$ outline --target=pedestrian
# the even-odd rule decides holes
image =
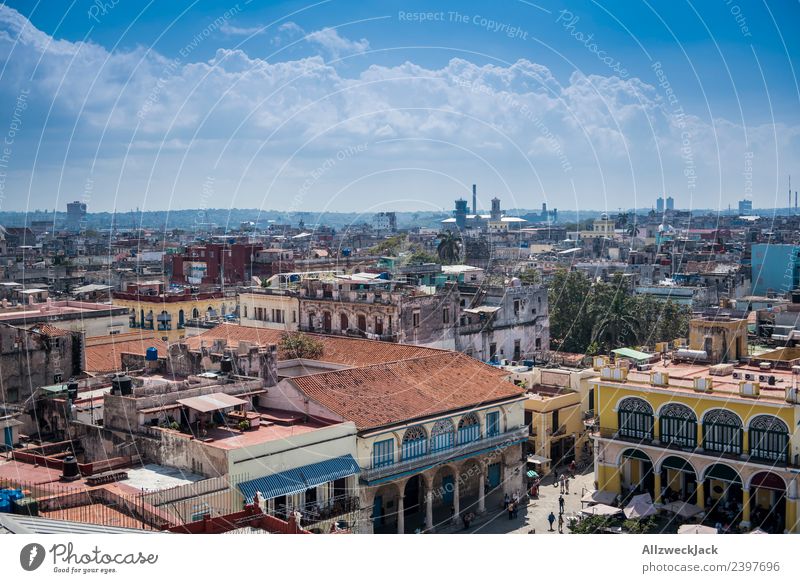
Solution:
[[[566,476],[565,474],[562,474],[560,478],[561,492],[561,494],[564,494],[565,490],[565,486]]]
[[[553,531],[553,525],[556,519],[556,518],[553,512],[551,511],[552,512],[548,515],[547,519],[549,523],[549,531]]]
[[[565,493],[568,494],[569,494],[569,478],[565,478],[565,483],[564,481],[565,489]]]
[[[468,513],[465,513],[462,519],[463,520],[464,528],[465,530],[469,529],[470,524],[472,520],[472,513],[470,512],[466,512]]]
[[[560,478],[558,473],[557,471],[554,475],[554,484],[553,482],[554,487],[558,487],[559,482],[559,478]]]
[[[570,462],[569,466],[569,470],[571,475],[573,479],[575,478],[576,470],[576,463],[574,459]]]
[[[558,531],[561,535],[563,532],[564,521],[563,514],[559,514],[558,521]]]
[[[508,493],[507,492],[504,496],[504,508],[507,507],[511,500],[510,501],[510,497]]]
[[[514,517],[514,510],[515,506],[514,506],[513,502],[510,502],[507,508],[509,521],[510,519],[511,521]]]
[[[565,505],[565,501],[563,496],[560,496],[558,500],[559,506],[559,513],[563,515]]]

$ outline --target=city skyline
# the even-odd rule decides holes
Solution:
[[[116,209],[253,208],[298,211],[365,212],[451,209],[454,198],[468,197],[472,183],[478,183],[479,207],[488,209],[491,196],[501,197],[506,208],[539,208],[542,203],[567,211],[649,208],[663,192],[674,197],[679,208],[724,210],[747,197],[755,208],[784,208],[789,176],[800,164],[800,93],[792,63],[799,45],[783,24],[798,20],[798,5],[666,7],[579,3],[567,10],[558,3],[510,3],[488,8],[476,3],[392,3],[378,7],[294,4],[224,3],[215,1],[145,9],[123,3],[76,2],[71,9],[44,11],[39,4],[8,2],[0,7],[0,48],[4,61],[0,98],[7,121],[0,128],[9,143],[3,153],[0,210],[63,209],[71,200],[83,200],[96,212]]]

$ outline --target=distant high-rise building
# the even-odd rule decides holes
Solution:
[[[394,212],[380,212],[373,215],[372,222],[372,228],[377,231],[391,232],[395,232],[397,228],[396,213]]]
[[[472,184],[472,205],[473,203],[472,210],[473,214],[477,215],[478,214],[477,205],[477,189],[476,184]]]
[[[670,196],[666,198],[666,210],[669,211],[673,211],[674,209],[674,201],[673,197]]]
[[[664,212],[664,198],[662,197],[658,197],[656,201],[656,212],[660,214]]]
[[[454,216],[456,221],[456,225],[459,230],[464,230],[466,227],[466,221],[468,206],[468,202],[464,199],[457,199],[455,202],[455,207]]]
[[[500,199],[496,197],[491,200],[491,205],[490,220],[495,222],[500,220],[501,218]]]
[[[85,219],[86,219],[87,205],[79,201],[75,201],[67,204],[67,208],[66,227],[68,231],[77,232],[83,228]]]
[[[752,201],[747,199],[743,199],[738,202],[739,216],[748,216],[752,215],[753,205]]]

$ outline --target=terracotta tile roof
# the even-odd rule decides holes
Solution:
[[[67,330],[61,329],[46,323],[38,323],[30,328],[34,331],[50,337],[68,336],[71,335],[71,332]]]
[[[330,335],[307,334],[323,344],[323,355],[315,360],[355,367],[448,353],[442,350],[424,347]],[[247,341],[257,345],[279,344],[283,331],[278,330],[229,324],[222,324],[201,334],[184,340],[191,350],[199,349],[202,341],[209,348],[216,339],[226,339],[229,347],[236,348],[240,341]],[[290,354],[286,354],[280,351],[278,360],[286,360],[294,357]]]
[[[322,373],[290,379],[299,390],[346,420],[353,421],[359,430],[372,429],[440,414],[450,411],[468,409],[500,400],[524,396],[524,389],[504,379],[506,373],[460,353],[442,351],[435,355],[364,367]]]
[[[167,343],[149,333],[133,333],[91,338],[86,340],[85,354],[86,358],[86,371],[92,373],[101,373],[116,372],[122,370],[121,353],[130,353],[144,356],[148,347],[156,347],[160,355],[167,355]]]

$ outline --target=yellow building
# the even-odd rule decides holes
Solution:
[[[599,429],[595,434],[595,477],[598,489],[626,497],[637,492],[649,492],[657,503],[688,502],[704,512],[704,521],[712,526],[719,524],[744,529],[759,527],[770,532],[798,532],[797,476],[800,471],[800,439],[797,429],[800,418],[795,376],[787,370],[763,370],[758,366],[725,364],[717,365],[679,364],[653,364],[651,370],[639,371],[598,363],[598,375],[590,381],[595,390],[599,415]]]
[[[257,288],[249,291],[240,293],[238,299],[240,307],[240,321],[242,325],[290,331],[295,331],[299,329],[299,301],[295,292],[283,289]]]
[[[166,342],[174,342],[191,335],[190,330],[194,329],[199,331],[200,327],[223,321],[226,315],[237,314],[237,301],[235,296],[227,296],[221,292],[199,293],[195,294],[187,293],[174,294],[166,293],[157,294],[118,292],[113,294],[112,305],[126,307],[129,311],[129,328],[136,329],[154,330],[159,338]]]
[[[584,231],[580,231],[579,236],[581,239],[612,238],[615,234],[615,221],[609,218],[608,214],[602,213],[599,219],[594,219],[591,230]]]
[[[539,463],[543,472],[547,472],[553,464],[560,465],[579,460],[588,435],[584,420],[591,416],[590,412],[593,408],[593,399],[588,380],[594,375],[592,370],[549,369],[533,368],[531,371],[511,374],[510,380],[523,384],[527,390],[527,399],[525,403],[525,423],[529,428],[527,453],[533,456],[533,460]]]

